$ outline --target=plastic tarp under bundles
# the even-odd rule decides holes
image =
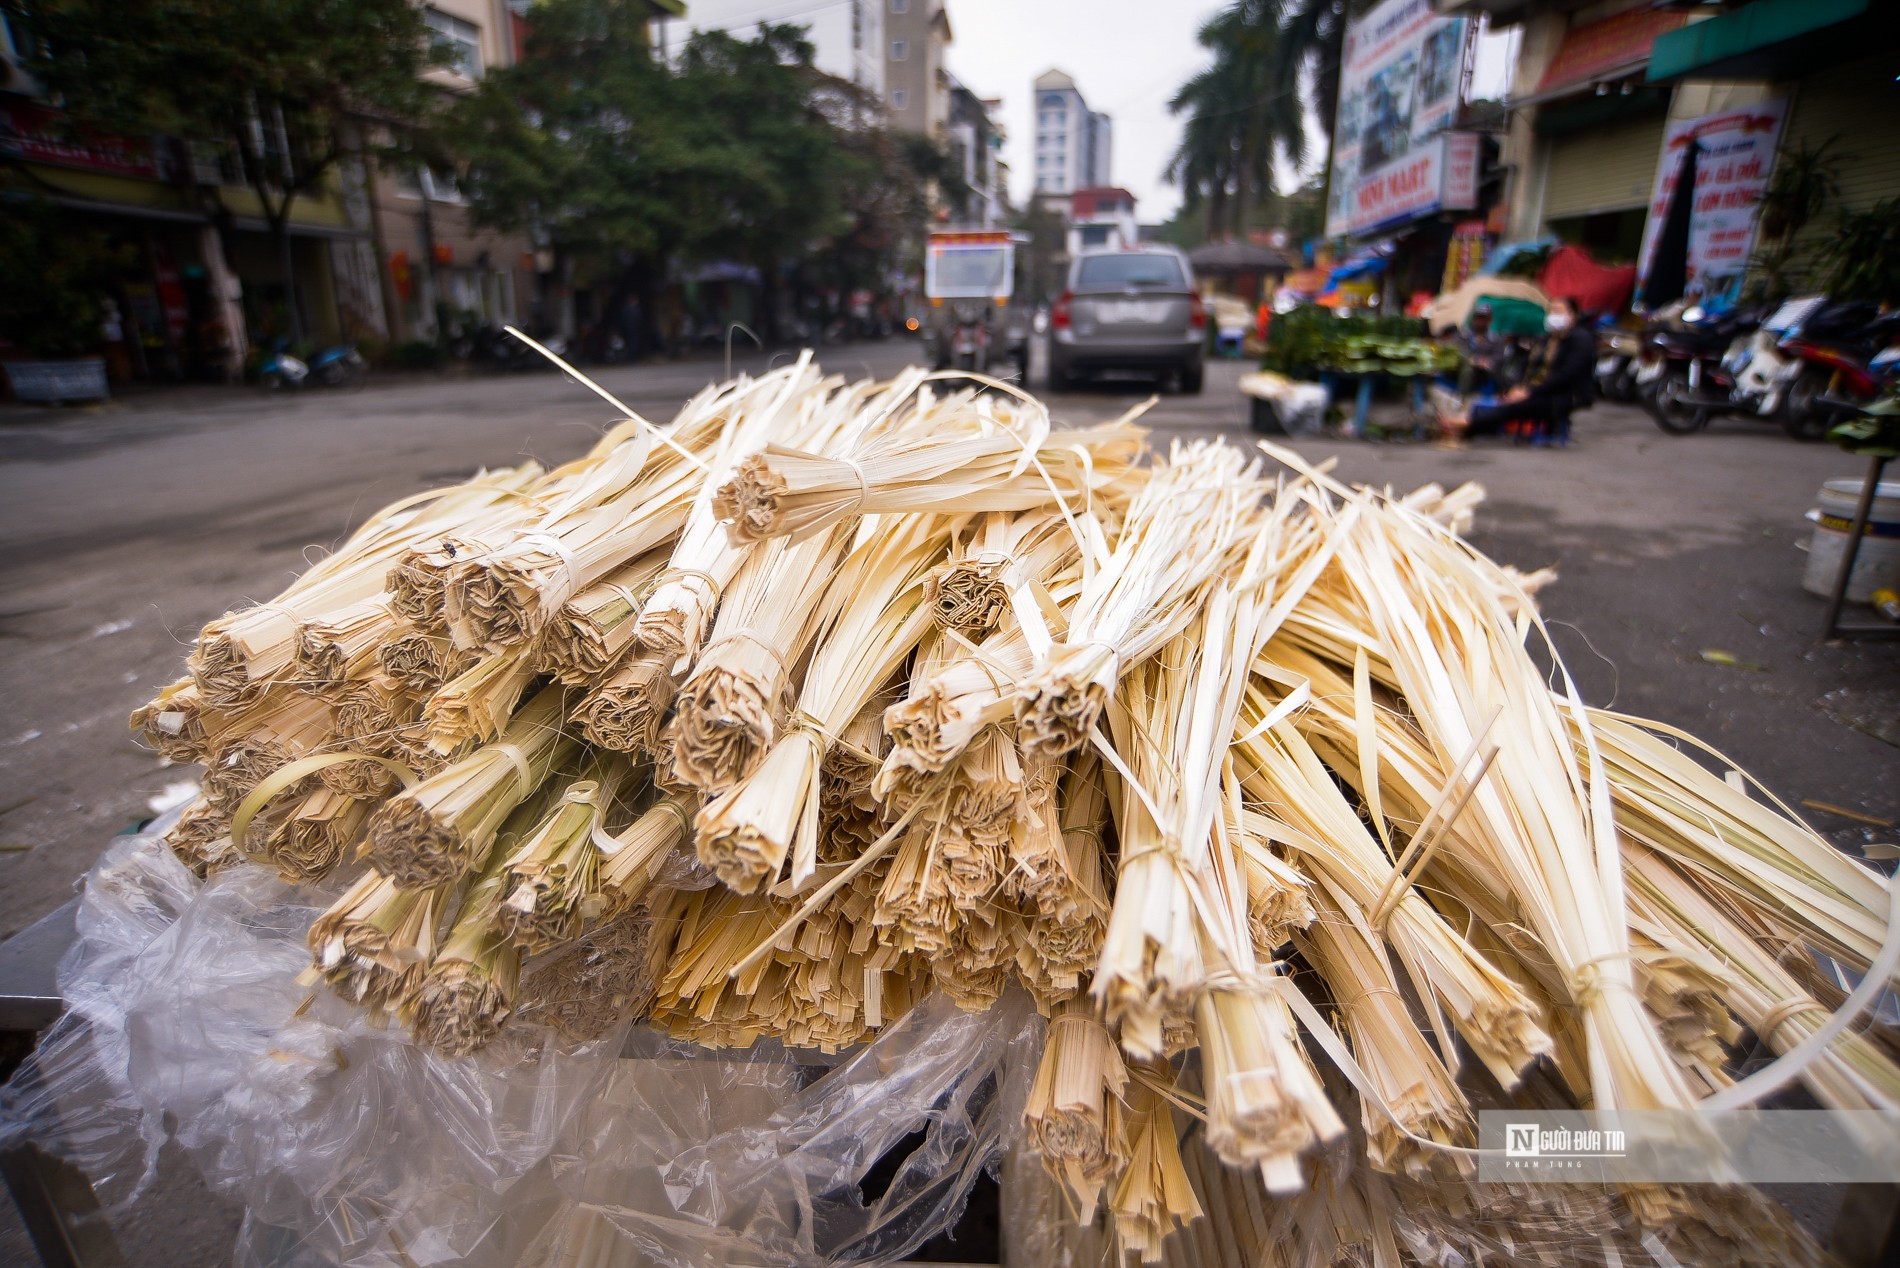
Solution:
[[[1634,292],[1636,277],[1635,265],[1609,266],[1596,263],[1585,249],[1574,245],[1566,245],[1554,250],[1539,276],[1539,284],[1547,295],[1573,298],[1582,313],[1620,313],[1628,308]]]
[[[160,1147],[175,1139],[215,1188],[248,1208],[233,1260],[250,1268],[337,1264],[366,1268],[652,1262],[674,1268],[753,1263],[811,1268],[891,1262],[955,1222],[979,1173],[996,1167],[1018,1123],[1040,1053],[1044,1024],[1021,991],[974,1016],[934,995],[828,1071],[765,1040],[751,1053],[714,1053],[625,1026],[593,1044],[563,1045],[547,1031],[517,1025],[475,1058],[448,1059],[297,978],[309,964],[304,933],[333,895],[285,884],[264,868],[236,867],[199,883],[152,832],[116,841],[89,875],[59,983],[70,1007],[0,1097],[0,1147],[28,1138],[87,1173],[109,1218],[132,1207],[153,1184]],[[908,1148],[886,1188],[869,1198],[860,1184],[877,1161]]]

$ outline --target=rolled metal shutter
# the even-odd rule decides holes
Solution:
[[[1644,207],[1648,202],[1661,149],[1666,115],[1656,114],[1622,120],[1548,139],[1549,151],[1547,179],[1542,215],[1545,221],[1575,216]]]
[[[1900,114],[1900,84],[1895,84],[1891,58],[1882,55],[1806,77],[1791,86],[1793,98],[1782,144],[1790,147],[1803,143],[1813,149],[1831,137],[1837,138],[1832,151],[1845,159],[1839,166],[1841,205],[1863,210],[1881,201],[1900,196],[1900,130],[1893,125]]]

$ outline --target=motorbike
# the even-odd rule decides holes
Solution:
[[[1644,336],[1639,366],[1634,377],[1641,404],[1664,431],[1686,435],[1702,429],[1715,416],[1741,409],[1734,395],[1736,362],[1729,356],[1733,344],[1753,334],[1763,320],[1759,308],[1741,308],[1713,316],[1694,306],[1684,310],[1676,321],[1660,321]]]
[[[979,308],[958,304],[953,307],[950,320],[937,340],[934,360],[938,369],[968,370],[977,373],[988,373],[990,363],[991,333],[987,316],[987,306]]]
[[[279,339],[270,347],[259,366],[258,381],[263,390],[272,392],[312,385],[352,388],[360,387],[366,382],[368,363],[353,344],[340,345],[318,351],[306,361],[291,354],[287,349],[287,342]]]
[[[1784,430],[1797,439],[1818,440],[1833,426],[1876,397],[1900,369],[1900,315],[1874,313],[1861,321],[1808,321],[1781,339],[1777,351],[1788,360],[1786,398],[1781,414]]]
[[[1634,401],[1637,397],[1636,375],[1643,346],[1643,337],[1640,333],[1610,325],[1597,331],[1598,357],[1595,374],[1599,398],[1622,402]]]

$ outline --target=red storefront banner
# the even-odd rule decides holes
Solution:
[[[0,153],[19,160],[145,179],[160,179],[162,174],[152,142],[107,135],[81,133],[67,134],[61,112],[38,104],[0,102]]]
[[[1641,6],[1569,30],[1535,90],[1540,94],[1575,84],[1586,84],[1600,74],[1646,60],[1656,37],[1683,26],[1686,14]]]

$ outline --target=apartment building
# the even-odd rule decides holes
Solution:
[[[891,124],[894,128],[944,140],[950,119],[951,80],[944,63],[945,52],[953,37],[944,0],[879,0],[884,7],[885,99]]]
[[[1071,76],[1056,68],[1039,75],[1033,84],[1036,112],[1033,187],[1036,197],[1066,211],[1070,195],[1079,190],[1112,186],[1112,120],[1105,114],[1090,109]]]

